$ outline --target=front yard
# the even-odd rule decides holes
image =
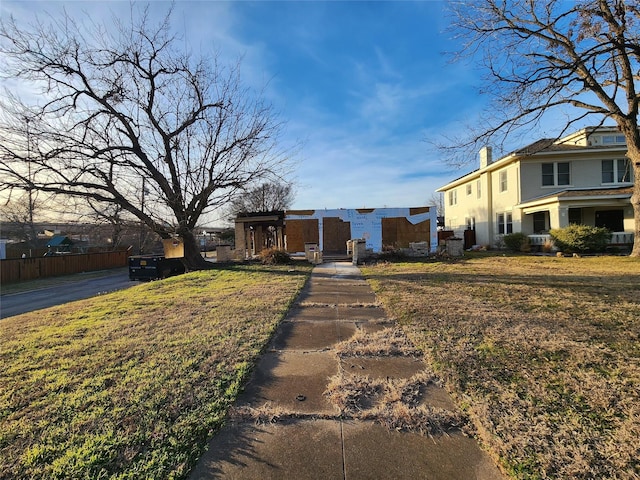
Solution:
[[[599,257],[567,258],[478,254],[458,261],[425,263],[384,263],[362,269],[389,313],[397,319],[410,337],[424,352],[428,360],[467,415],[482,443],[515,479],[593,479],[597,478],[640,479],[640,260],[623,257]]]
[[[0,479],[113,478],[184,478],[203,451],[209,437],[220,428],[228,408],[233,401],[255,360],[307,278],[311,267],[301,264],[286,267],[236,266],[221,270],[192,273],[138,286],[112,294],[0,320]]]
[[[309,274],[310,266],[302,263],[290,267],[237,266],[222,270],[199,272],[141,285],[125,291],[0,321],[0,479],[29,478],[183,478],[201,453],[209,436],[219,429],[251,366]],[[623,257],[568,258],[476,254],[457,261],[386,263],[361,268],[391,316],[395,317],[455,398],[481,442],[514,478],[639,479],[640,475],[640,260]]]

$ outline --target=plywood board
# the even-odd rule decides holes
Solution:
[[[431,230],[430,219],[414,224],[410,223],[407,218],[400,217],[394,218],[386,218],[382,219],[382,240],[383,248],[408,248],[410,243],[415,242],[430,242]]]
[[[417,215],[429,212],[431,207],[425,206],[423,207],[412,207],[409,209],[410,213],[410,215]]]
[[[181,237],[175,237],[177,238],[163,239],[162,241],[164,250],[164,254],[165,258],[184,258],[184,243]]]
[[[306,219],[304,220],[286,220],[286,239],[287,249],[288,253],[305,252],[305,243],[319,243],[319,232],[318,219]]]
[[[350,222],[346,222],[336,217],[323,217],[323,251],[326,253],[346,254],[346,242],[351,239],[351,226]]]

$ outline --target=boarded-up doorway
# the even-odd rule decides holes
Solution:
[[[323,220],[323,250],[325,254],[346,254],[346,242],[351,238],[351,224],[336,217],[325,217]]]

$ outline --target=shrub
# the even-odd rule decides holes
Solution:
[[[603,252],[606,248],[610,236],[610,232],[607,228],[601,227],[593,227],[585,225],[572,224],[567,227],[551,230],[550,234],[559,250],[569,253]]]
[[[405,261],[410,257],[403,250],[399,249],[389,249],[377,254],[374,258],[379,262],[401,262]]]
[[[552,240],[545,240],[545,241],[541,248],[544,253],[548,253],[552,252],[555,246]]]
[[[503,237],[503,241],[507,249],[514,252],[526,252],[530,251],[530,246],[528,237],[524,234],[520,232],[508,234]]]
[[[259,255],[260,260],[263,264],[272,265],[288,264],[292,262],[290,255],[286,251],[275,248],[269,248],[261,251]]]

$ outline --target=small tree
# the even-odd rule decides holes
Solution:
[[[278,146],[282,125],[260,95],[242,87],[238,65],[226,69],[209,57],[195,58],[187,53],[171,30],[171,10],[157,27],[152,26],[146,9],[136,13],[133,7],[130,25],[116,18],[109,24],[97,24],[89,19],[88,27],[66,13],[48,24],[37,21],[30,25],[18,25],[13,18],[0,20],[0,70],[5,77],[39,88],[37,98],[18,97],[7,90],[1,103],[3,115],[0,121],[0,188],[41,191],[115,205],[127,212],[165,239],[177,235],[184,239],[186,266],[191,269],[206,268],[193,232],[203,215],[228,202],[237,192],[280,172],[288,158]],[[29,150],[28,135],[38,139],[37,146]]]
[[[529,241],[528,236],[520,232],[516,232],[510,234],[504,235],[503,240],[504,244],[509,251],[516,252],[529,252],[531,248]]]

